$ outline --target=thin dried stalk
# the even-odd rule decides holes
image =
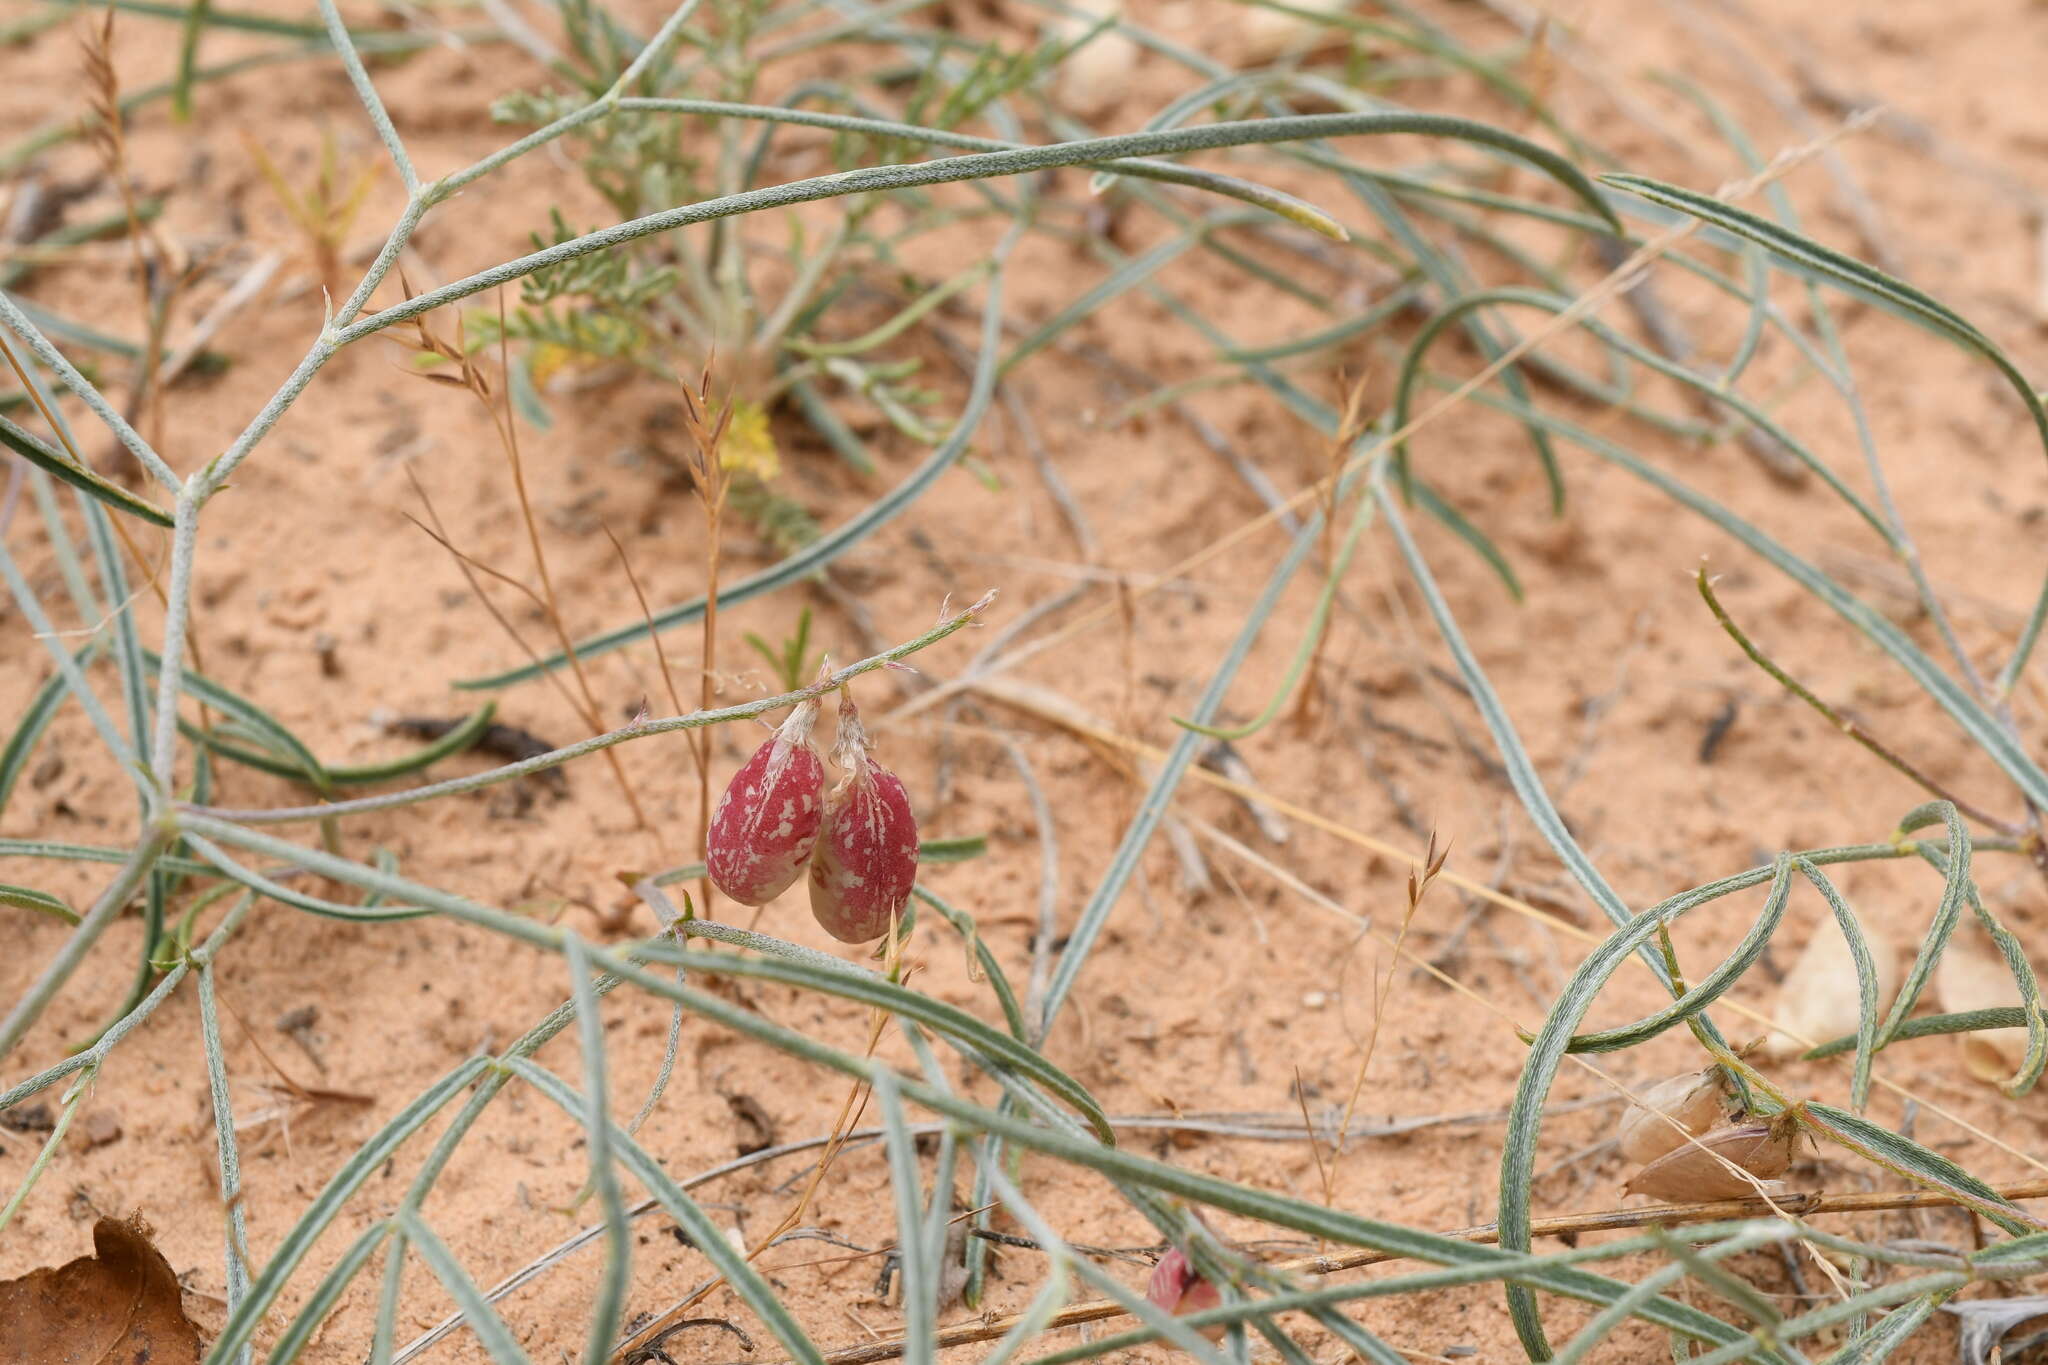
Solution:
[[[1327,448],[1327,472],[1321,481],[1322,501],[1321,558],[1333,574],[1340,573],[1336,554],[1337,494],[1349,452],[1367,428],[1363,413],[1367,377],[1363,375],[1346,389],[1342,419]],[[1315,623],[1315,636],[1302,676],[1301,690],[1297,698],[1292,721],[1304,734],[1313,721],[1322,691],[1320,683],[1322,661],[1330,633],[1328,615]]]
[[[708,359],[694,389],[683,385],[684,421],[692,441],[695,462],[689,466],[705,521],[705,605],[701,620],[700,708],[712,710],[716,692],[718,591],[722,552],[722,524],[730,483],[720,452],[732,417],[736,390],[729,390],[712,419],[712,372],[715,355]],[[708,840],[711,811],[709,730],[691,736],[692,753],[697,767],[699,788],[697,847],[699,861],[708,865]],[[715,891],[708,875],[699,882],[699,903],[709,914]]]
[[[642,585],[624,546],[609,526],[600,522],[601,528],[612,545],[649,627],[649,637],[654,646],[665,689],[670,699],[674,714],[684,714],[686,710],[682,703],[659,631],[654,628],[652,610]]]
[[[533,652],[482,592],[469,570],[476,567],[517,588],[538,602],[569,662],[580,696],[562,687],[563,695],[594,734],[606,729],[596,698],[560,609],[524,476],[516,429],[508,394],[501,398],[496,386],[463,344],[460,321],[452,342],[436,333],[419,317],[411,321],[416,350],[449,363],[456,371],[413,371],[420,378],[461,388],[471,393],[489,414],[507,460],[541,586],[538,594],[456,550],[442,533],[434,537],[457,556],[472,587],[499,624],[530,656]],[[639,829],[654,830],[616,753],[608,748],[604,754]],[[501,301],[501,348],[503,334]]]
[[[1393,960],[1384,973],[1375,980],[1373,1028],[1368,1037],[1344,1109],[1333,1151],[1325,1189],[1325,1204],[1334,1204],[1337,1167],[1344,1153],[1345,1136],[1349,1131],[1383,1027],[1385,1014],[1407,936],[1427,892],[1443,869],[1449,853],[1449,847],[1438,850],[1435,831],[1431,830],[1420,868],[1410,870],[1406,884],[1406,907],[1393,946]]]

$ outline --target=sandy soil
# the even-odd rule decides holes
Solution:
[[[1640,905],[1785,849],[1881,838],[1921,797],[1788,700],[1743,661],[1702,610],[1688,578],[1703,555],[1738,617],[1811,686],[1857,712],[1958,792],[2000,797],[1992,767],[1872,647],[1706,522],[1568,450],[1569,507],[1550,516],[1527,443],[1503,419],[1471,409],[1436,423],[1417,458],[1514,559],[1528,600],[1516,607],[1480,564],[1435,526],[1417,527],[1452,603],[1581,841],[1630,903]],[[1708,88],[1753,129],[1766,155],[1810,137],[1831,121],[1815,82],[1890,101],[1897,118],[1839,146],[1843,180],[1812,164],[1789,179],[1810,230],[1841,248],[1877,254],[1989,331],[2032,373],[2047,372],[2033,189],[2048,20],[2000,0],[1810,7],[1725,50],[1709,35],[1731,31],[1715,5],[1691,11],[1606,1],[1558,6],[1580,53],[1546,76],[1559,117],[1596,130],[1632,169],[1711,189],[1741,168],[1678,98],[1644,78],[1675,69]],[[368,344],[342,354],[204,525],[196,634],[207,667],[338,762],[399,750],[379,713],[452,715],[474,703],[448,683],[518,661],[448,558],[407,522],[408,462],[470,553],[527,572],[516,505],[488,426],[464,396],[411,381]],[[1014,671],[1155,746],[1221,657],[1282,542],[1269,528],[1117,611],[1116,583],[1144,585],[1263,510],[1184,420],[1112,420],[1141,391],[1085,352],[1043,351],[1013,377],[1102,548],[1087,558],[1034,466],[1020,430],[993,416],[976,444],[990,482],[957,472],[847,560],[847,582],[883,638],[916,633],[951,595],[1004,590],[991,624],[1085,582],[1093,593],[1052,620],[1098,623]],[[1211,889],[1195,895],[1163,840],[1123,899],[1048,1052],[1113,1111],[1295,1113],[1343,1104],[1371,1029],[1384,951],[1361,927],[1399,926],[1407,865],[1298,822],[1274,845],[1229,795],[1188,785],[1180,805],[1343,909],[1341,916],[1258,864],[1208,845]],[[251,1243],[271,1248],[337,1163],[434,1078],[480,1048],[501,1047],[565,995],[554,961],[431,918],[372,929],[263,905],[219,962],[227,1055],[238,1102]],[[1257,782],[1331,822],[1418,852],[1431,825],[1453,844],[1451,867],[1574,924],[1596,926],[1500,778],[1463,749],[1477,715],[1433,668],[1447,661],[1384,537],[1371,538],[1348,586],[1306,724],[1277,724],[1241,746]],[[1334,1176],[1344,1207],[1429,1228],[1491,1219],[1500,1127],[1522,1052],[1507,1019],[1533,1025],[1585,945],[1570,932],[1439,889],[1408,931],[1499,1015],[1408,970],[1397,972],[1359,1109],[1371,1118],[1445,1121],[1353,1145]],[[163,232],[218,254],[190,307],[201,311],[265,252],[288,252],[280,283],[219,342],[234,363],[174,390],[164,447],[182,472],[217,453],[286,373],[321,323],[302,243],[257,174],[243,138],[308,165],[328,129],[351,155],[374,150],[343,77],[315,65],[261,71],[204,87],[190,127],[157,104],[130,133],[135,165],[169,195]],[[2012,394],[1982,364],[1882,313],[1849,310],[1846,340],[1889,472],[1935,580],[1980,661],[2012,639],[2039,575],[2048,472]],[[679,738],[620,752],[655,828],[637,829],[602,765],[573,770],[565,792],[500,790],[350,823],[352,854],[388,848],[406,874],[615,941],[652,929],[614,874],[685,861],[697,788]],[[882,730],[929,835],[989,835],[986,859],[929,872],[1021,982],[1037,920],[1042,836],[1017,769],[990,729],[1015,738],[1053,808],[1062,925],[1086,900],[1137,800],[1138,787],[1072,734],[989,700],[942,724],[935,709]],[[69,1144],[0,1242],[0,1275],[68,1259],[88,1246],[93,1213],[141,1209],[207,1326],[224,1316],[222,1260],[199,1014],[188,990],[119,1050],[85,1107],[112,1141]],[[667,396],[645,380],[560,402],[555,430],[528,437],[528,471],[558,586],[579,632],[630,620],[636,609],[603,534],[609,524],[659,602],[700,586],[700,524],[673,470],[674,437],[650,423]],[[575,1126],[534,1096],[509,1091],[468,1139],[426,1210],[478,1281],[493,1282],[583,1225]],[[841,1083],[690,1021],[675,1082],[642,1139],[678,1176],[829,1129]],[[1724,500],[1838,574],[1931,643],[1870,534],[1812,485],[1788,489],[1731,444],[1700,450],[1622,415],[1544,396]],[[428,51],[379,69],[382,88],[424,172],[460,167],[505,141],[484,112],[492,97],[540,77],[504,49]],[[405,266],[418,285],[452,279],[523,250],[547,207],[600,222],[605,214],[563,157],[530,157],[431,220]],[[2048,1099],[2011,1103],[1971,1080],[1944,1042],[1888,1054],[1883,1072],[1920,1099],[1917,1131],[1990,1179],[2029,1175]],[[55,758],[17,793],[0,831],[118,844],[132,836],[133,800],[74,707],[44,751]],[[873,1294],[877,1262],[796,1241],[765,1262],[822,1343],[855,1343],[895,1323]],[[1499,1294],[1468,1290],[1360,1316],[1404,1351],[1519,1359]],[[1283,491],[1322,472],[1321,438],[1245,385],[1197,393],[1191,404]],[[1614,1110],[1574,1111],[1547,1124],[1538,1213],[1614,1207],[1626,1172],[1602,1140]],[[1225,1178],[1321,1198],[1317,1159],[1304,1144],[1134,1133],[1132,1145]],[[0,126],[9,135],[81,104],[74,35],[62,28],[0,53]],[[112,932],[9,1069],[9,1080],[61,1057],[125,991],[139,926]],[[1075,335],[1165,383],[1213,372],[1205,343],[1136,295]],[[27,292],[51,309],[134,332],[135,294],[121,254],[93,247],[39,272]],[[1317,315],[1184,260],[1160,276],[1247,343],[1292,335]],[[578,1350],[597,1258],[585,1252],[505,1306],[538,1361]],[[809,1222],[867,1248],[893,1235],[880,1148],[849,1152],[826,1179]],[[794,446],[784,484],[827,523],[910,469],[918,450],[880,438],[886,468],[867,484],[813,444]],[[1027,1163],[1029,1190],[1077,1241],[1150,1241],[1138,1220],[1085,1182]],[[802,1158],[753,1167],[698,1191],[740,1237],[759,1236],[794,1200]],[[1926,870],[1848,869],[1840,884],[1862,915],[1916,943],[1936,897]],[[1029,326],[1100,276],[1085,254],[1043,239],[1020,249],[1010,291]],[[630,1111],[660,1057],[666,1012],[634,997],[605,1008],[619,1108]],[[641,1219],[630,1311],[665,1308],[707,1273],[658,1216]],[[341,1216],[285,1297],[289,1311],[357,1231],[394,1206],[426,1147],[411,1143]],[[1780,416],[1862,487],[1853,429],[1820,384],[1784,396]],[[757,693],[741,636],[780,638],[805,596],[785,592],[723,619],[724,696]],[[1230,711],[1254,714],[1277,683],[1314,600],[1307,575],[1274,620]],[[777,987],[736,994],[779,1022],[858,1048],[865,1017]],[[2022,861],[1984,856],[1984,889],[2015,929],[2038,940],[2046,925],[2039,883]],[[915,946],[923,989],[993,1018],[988,988],[928,929]],[[0,608],[0,716],[12,713],[47,674],[21,615]],[[662,685],[644,645],[593,662],[607,717],[625,715]],[[1666,271],[1657,277],[1680,323],[1708,350],[1726,354],[1743,322]],[[170,26],[124,17],[115,51],[130,89],[165,77],[174,57]],[[307,1356],[358,1360],[371,1330],[375,1277],[366,1276]],[[11,913],[0,1000],[24,987],[64,930]],[[500,719],[565,743],[583,730],[545,685],[506,693]],[[1098,122],[1133,128],[1186,86],[1155,58]],[[1716,961],[1742,935],[1755,898],[1686,921],[1688,961]],[[1469,79],[1432,79],[1402,89],[1420,107],[1503,117]],[[1230,56],[1221,6],[1137,3],[1145,22],[1179,23]],[[1628,1082],[1688,1066],[1690,1046],[1672,1038],[1609,1061]],[[1968,1240],[1955,1213],[1869,1218],[1866,1234]],[[993,238],[973,225],[918,260],[931,281],[987,252]],[[423,1270],[409,1276],[398,1336],[408,1340],[448,1309]],[[290,784],[230,768],[224,805],[297,803]],[[34,517],[9,533],[47,601],[62,596]],[[1431,4],[1468,41],[1498,44],[1512,29],[1479,6]],[[998,1255],[992,1306],[1015,1306],[1039,1267],[1026,1250]],[[351,245],[370,245],[397,212],[399,186],[385,174],[372,190]],[[1613,1024],[1654,1006],[1643,973],[1625,974],[1595,1012]],[[829,948],[795,893],[767,911],[768,930]],[[858,626],[832,601],[812,599],[835,656],[865,652]],[[1862,1188],[1873,1175],[1834,1160],[1792,1173],[1800,1188]],[[1783,1075],[1807,1094],[1839,1100],[1847,1069],[1797,1065]],[[41,1140],[0,1132],[0,1184],[13,1188]],[[1803,894],[1774,962],[1787,965],[1826,909]],[[961,635],[919,659],[928,679],[946,679],[979,647]],[[1345,354],[1383,403],[1394,357],[1365,347]],[[96,164],[82,146],[47,154],[34,174],[74,181]],[[94,877],[64,864],[37,865],[39,885],[85,899]],[[1608,1357],[1654,1359],[1665,1349],[1646,1331],[1623,1332]],[[1902,1358],[1950,1357],[1952,1329],[1932,1325]],[[1932,1111],[1937,1106],[1998,1133],[2018,1153],[1993,1150]],[[735,1344],[712,1332],[684,1340],[690,1359],[727,1360]],[[1741,1263],[1776,1295],[1795,1289],[1774,1256]],[[1085,211],[1086,176],[1061,174],[1049,190],[1076,215]],[[1760,395],[1794,372],[1782,344],[1765,350]],[[728,1293],[705,1305],[756,1334],[756,1359],[774,1352]],[[955,403],[959,372],[927,342],[928,368]],[[1609,1093],[1597,1078],[1567,1070],[1558,1099]],[[361,1099],[296,1102],[281,1076]],[[796,146],[778,179],[822,169],[821,153]],[[1126,250],[1160,239],[1137,213],[1120,224]],[[752,746],[738,729],[720,732],[728,772]],[[1334,395],[1326,363],[1295,372],[1311,392]],[[1379,290],[1291,263],[1315,287]],[[742,533],[729,571],[770,559]],[[1028,19],[996,11],[970,21],[1023,34]],[[2016,698],[2022,724],[2037,735],[2037,686]],[[696,665],[693,630],[669,645],[680,668]],[[1706,733],[1732,704],[1734,723],[1705,759]],[[429,1358],[482,1358],[458,1335]],[[541,1058],[573,1077],[573,1040]],[[979,299],[941,324],[969,336]],[[1902,1122],[1902,1101],[1882,1092],[1874,1113]],[[258,41],[209,38],[209,60]],[[104,190],[69,210],[79,219],[111,204]],[[278,1022],[317,1011],[297,1041]]]

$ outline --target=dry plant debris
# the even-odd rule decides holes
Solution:
[[[198,1329],[185,1315],[179,1279],[151,1240],[150,1229],[138,1218],[101,1218],[93,1224],[93,1254],[0,1283],[0,1359],[19,1365],[198,1365],[202,1351]]]

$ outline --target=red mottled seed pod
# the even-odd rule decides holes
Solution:
[[[714,811],[708,830],[707,861],[710,878],[720,891],[739,903],[752,906],[767,903],[795,882],[813,852],[823,815],[824,768],[809,736],[820,710],[816,699],[800,702],[771,738],[762,744],[734,776]]]
[[[1155,1305],[1177,1316],[1185,1315],[1219,1306],[1222,1300],[1216,1287],[1198,1273],[1179,1247],[1168,1250],[1156,1265],[1148,1287],[1147,1297]],[[1220,1340],[1225,1330],[1220,1324],[1198,1328],[1201,1334],[1211,1340]]]
[[[883,935],[907,903],[917,873],[918,833],[908,796],[900,780],[868,756],[869,745],[850,696],[843,693],[834,758],[845,774],[826,798],[824,818],[810,870],[810,898],[814,917],[826,931],[845,943],[864,943]]]

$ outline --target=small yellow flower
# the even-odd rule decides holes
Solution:
[[[577,368],[588,362],[568,349],[553,342],[537,342],[531,347],[528,363],[529,372],[535,388],[544,390],[551,379],[560,373]]]
[[[734,398],[731,415],[719,448],[719,463],[725,471],[749,473],[763,482],[772,481],[779,472],[779,451],[772,434],[767,410],[762,405],[748,400]]]

